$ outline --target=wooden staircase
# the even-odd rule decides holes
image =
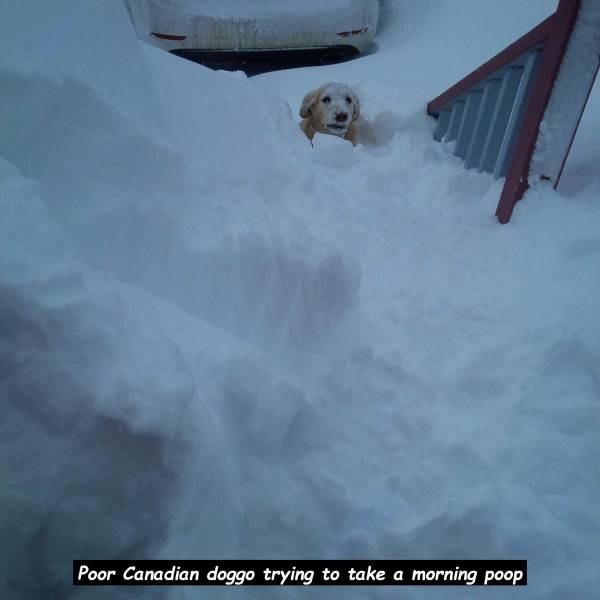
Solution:
[[[515,204],[527,189],[530,163],[541,123],[556,79],[561,71],[564,56],[582,3],[597,0],[560,0],[556,12],[534,28],[428,104],[427,113],[438,119],[433,138],[449,144],[455,155],[463,159],[466,168],[474,168],[506,179],[496,214],[501,223],[508,222]],[[585,101],[574,103],[573,110],[580,111],[569,141],[561,158],[563,166],[594,80],[586,75],[577,85],[586,86]],[[550,177],[556,187],[561,172]]]

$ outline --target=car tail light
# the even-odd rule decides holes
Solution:
[[[171,41],[182,41],[184,40],[188,37],[184,35],[175,35],[167,34],[156,32],[151,32],[151,35],[159,39],[161,39]]]

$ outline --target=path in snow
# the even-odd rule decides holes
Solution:
[[[74,2],[60,0],[75,27],[63,29],[56,60],[45,62],[47,39],[27,49],[16,44],[0,55],[2,114],[2,249],[3,322],[12,323],[0,349],[10,377],[2,433],[9,493],[2,499],[13,508],[1,526],[13,542],[13,564],[25,569],[32,548],[49,562],[29,588],[13,575],[4,575],[0,587],[19,599],[71,593],[64,567],[73,556],[377,558],[529,558],[531,598],[585,597],[599,584],[594,558],[599,544],[597,429],[600,388],[597,305],[600,297],[597,177],[568,198],[539,183],[530,190],[508,226],[500,227],[492,217],[501,185],[487,175],[470,172],[431,136],[433,123],[423,115],[424,101],[443,88],[442,76],[459,77],[487,56],[472,55],[496,50],[529,26],[507,21],[495,38],[493,26],[451,63],[457,72],[444,73],[440,57],[423,54],[424,41],[438,38],[431,2],[409,14],[408,3],[395,4],[400,26],[382,31],[379,53],[339,66],[274,74],[251,80],[212,72],[150,48],[138,49],[120,3],[95,3],[99,32],[116,29],[127,60],[104,65],[102,35],[84,27]],[[297,128],[296,108],[303,92],[327,79],[348,81],[360,91],[365,117],[376,121],[380,144],[355,147],[332,137],[318,137],[312,149]],[[17,24],[27,8],[35,30],[54,15],[27,1],[11,15]],[[93,79],[76,53],[66,52],[86,35],[88,60],[104,66]],[[466,25],[448,2],[435,7],[449,32]],[[343,590],[343,598],[390,598],[395,590]],[[213,590],[174,590],[171,597],[215,597]],[[479,30],[490,20],[490,12],[470,5]],[[289,590],[287,597],[322,597],[323,590]],[[540,4],[524,17],[534,24],[546,10]],[[404,598],[432,596],[414,588]],[[436,589],[436,597],[456,597],[455,592]],[[260,597],[280,597],[280,592],[259,590]],[[502,591],[485,590],[490,599],[503,597]],[[146,108],[130,118],[137,101]]]

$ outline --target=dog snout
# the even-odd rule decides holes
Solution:
[[[340,123],[344,122],[348,120],[348,113],[344,112],[340,112],[335,115],[335,118],[336,122]]]

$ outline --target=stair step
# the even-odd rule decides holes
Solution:
[[[517,93],[524,68],[520,66],[511,66],[504,70],[500,89],[479,165],[479,170],[493,173],[496,164]]]
[[[542,49],[534,49],[527,57],[517,93],[509,120],[493,173],[495,178],[506,176],[511,159],[527,106],[528,101],[542,56]]]
[[[461,126],[457,137],[457,141],[454,154],[464,159],[468,150],[473,133],[476,119],[482,99],[483,94],[482,90],[472,90],[467,96]]]
[[[449,125],[445,137],[445,142],[456,140],[459,132],[463,117],[465,104],[465,100],[459,99],[452,104]]]
[[[465,165],[467,168],[478,167],[480,162],[485,142],[497,100],[501,85],[501,79],[497,78],[487,80],[484,86],[482,99],[479,106],[479,110],[475,120],[474,129],[465,158]]]
[[[434,139],[440,142],[445,135],[447,131],[450,119],[450,110],[445,108],[440,111],[436,127],[434,134]]]

